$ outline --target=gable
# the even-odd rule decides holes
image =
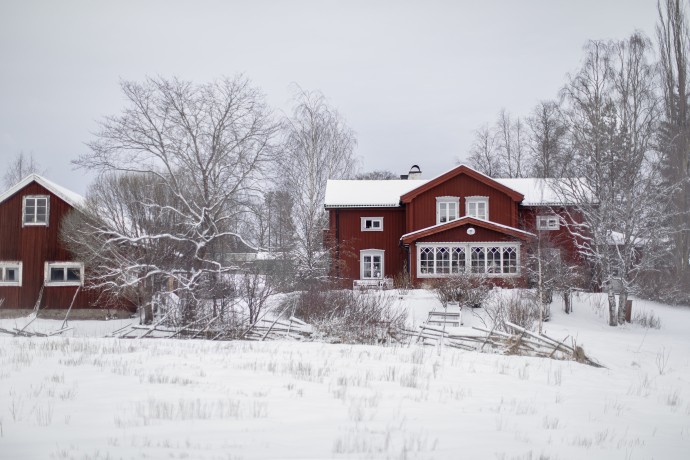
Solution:
[[[37,174],[30,174],[0,195],[0,205],[14,195],[33,183],[38,184],[50,194],[59,198],[69,205],[73,207],[80,205],[83,201],[83,197],[80,195],[54,183],[43,177]]]

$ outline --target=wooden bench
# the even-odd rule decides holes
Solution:
[[[359,290],[382,289],[393,289],[393,280],[389,278],[384,279],[378,279],[356,280],[353,281],[353,290]]]
[[[456,327],[460,326],[461,314],[460,312],[431,311],[428,315],[427,324],[434,325],[443,326],[444,324],[452,327]]]

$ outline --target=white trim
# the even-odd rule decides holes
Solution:
[[[489,196],[469,196],[465,198],[465,216],[484,220],[489,221]],[[483,202],[485,206],[485,211],[486,215],[482,217],[476,214],[470,214],[470,204],[478,204]],[[478,205],[477,210],[478,212]]]
[[[534,237],[536,238],[536,234],[502,224],[472,217],[467,216],[463,216],[455,221],[448,222],[441,224],[436,224],[422,229],[407,233],[401,236],[400,240],[407,237],[436,228],[440,228],[451,223],[458,223],[459,225],[463,225],[460,221],[466,220],[472,218],[491,225],[523,234],[527,236]]]
[[[440,196],[436,198],[436,225],[454,221],[459,218],[459,197],[453,196]],[[441,222],[441,204],[445,204],[448,205],[453,204],[455,208],[454,219],[449,219],[450,212],[450,207],[446,205],[446,216],[447,220]]]
[[[50,195],[26,195],[22,197],[22,227],[29,226],[48,226],[50,217]],[[46,199],[46,205],[45,222],[36,222],[37,213],[36,211],[37,207],[35,202],[34,204],[34,222],[26,222],[26,210],[27,206],[26,202],[30,199],[35,200],[42,199]]]
[[[516,258],[516,273],[487,273],[487,257],[484,258],[484,272],[478,272],[477,274],[484,275],[494,278],[515,277],[520,275],[520,242],[483,242],[461,243],[456,242],[448,243],[432,242],[434,243],[416,243],[416,266],[417,278],[442,278],[451,276],[458,273],[441,274],[435,273],[422,273],[421,260],[421,253],[423,248],[433,248],[444,247],[452,249],[455,248],[463,248],[464,252],[464,262],[465,271],[461,273],[477,273],[471,271],[471,258],[472,248],[480,247],[485,248],[502,248],[511,247],[515,248]],[[450,259],[452,263],[452,255]]]
[[[0,261],[0,286],[22,286],[22,279],[23,265],[21,261]],[[17,269],[17,280],[13,281],[5,281],[6,271],[9,268],[13,268]]]
[[[60,186],[37,174],[30,174],[0,195],[0,203],[2,203],[25,187],[33,182],[37,183],[73,207],[79,206],[84,200],[82,196],[65,188]]]
[[[383,217],[361,217],[361,231],[365,232],[376,231],[383,231]],[[371,227],[366,227],[366,221],[371,221],[372,225]],[[378,222],[378,226],[374,225]]]
[[[556,230],[560,229],[560,219],[558,215],[554,213],[555,214],[549,214],[537,215],[536,226],[537,230]]]
[[[46,286],[82,286],[84,281],[84,264],[79,262],[68,261],[66,262],[45,262],[44,271],[44,282]],[[80,277],[79,281],[64,280],[62,281],[51,281],[51,268],[62,268],[66,269],[71,268],[78,268],[80,271]]]
[[[360,250],[360,279],[365,280],[372,279],[370,280],[383,279],[385,276],[385,251],[378,249],[368,249],[364,250]],[[364,260],[364,256],[380,256],[380,269],[379,276],[374,276],[377,274],[373,274],[373,276],[367,277],[364,276],[365,269]],[[373,259],[372,261],[372,267],[373,265]]]

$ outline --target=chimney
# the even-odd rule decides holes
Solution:
[[[417,165],[413,165],[410,170],[407,176],[408,181],[409,180],[416,180],[421,179],[422,173],[420,167]]]

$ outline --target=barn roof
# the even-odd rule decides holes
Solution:
[[[80,195],[57,184],[37,174],[30,174],[0,195],[0,204],[33,182],[35,182],[42,186],[50,192],[60,198],[71,206],[75,207],[79,205],[83,202],[84,198]]]

